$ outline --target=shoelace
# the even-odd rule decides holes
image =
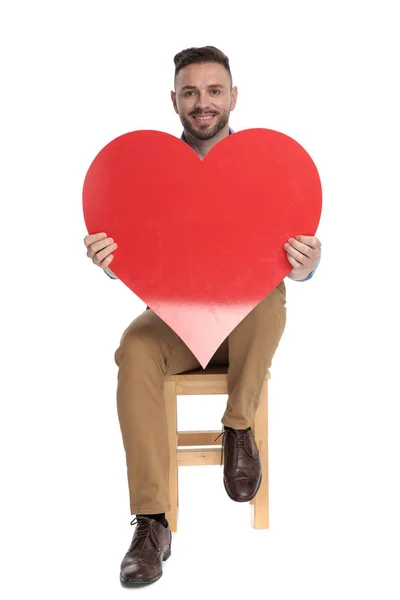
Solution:
[[[156,531],[154,527],[155,526],[155,522],[149,518],[144,516],[139,516],[141,517],[136,517],[131,521],[131,525],[137,524],[137,528],[135,532],[136,536],[135,541],[136,542],[142,538],[145,538],[140,554],[141,556],[146,545],[147,540],[150,540],[157,549],[160,547],[160,540]],[[132,550],[133,546],[129,549]]]
[[[240,448],[244,448],[247,452],[247,450],[245,446],[245,435],[246,431],[234,433],[232,431],[228,430],[223,430],[225,431],[221,432],[214,441],[217,441],[219,437],[223,436],[223,438],[221,448],[221,461],[220,466],[222,466],[223,450],[224,446],[225,436],[228,432],[235,436],[234,437],[236,445]]]

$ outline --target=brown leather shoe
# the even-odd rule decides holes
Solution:
[[[221,465],[222,463],[222,452],[224,457],[224,475],[223,479],[226,492],[231,499],[238,502],[244,502],[252,500],[258,492],[262,478],[261,464],[258,451],[251,428],[244,431],[231,428],[224,426],[224,430],[222,433],[223,438],[221,456]]]
[[[165,527],[155,519],[143,516],[138,516],[130,524],[138,523],[130,546],[122,561],[121,566],[120,579],[122,584],[127,586],[152,583],[158,580],[163,575],[162,566],[162,562],[168,559],[171,554],[171,544],[172,536],[169,524]]]

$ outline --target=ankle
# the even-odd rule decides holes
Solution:
[[[168,527],[168,522],[165,517],[165,513],[159,513],[157,514],[137,514],[136,517],[145,516],[143,517],[151,518],[157,521],[163,525],[164,527]]]
[[[243,432],[247,431],[251,429],[251,427],[249,427],[245,429],[237,429],[227,426],[224,425],[224,429],[227,430],[227,429],[229,430]]]

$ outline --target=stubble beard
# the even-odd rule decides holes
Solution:
[[[196,129],[193,125],[192,115],[188,117],[180,115],[181,122],[185,130],[187,130],[191,135],[197,139],[202,140],[207,140],[212,138],[216,135],[225,127],[229,120],[229,113],[224,111],[219,117],[213,127],[202,130],[203,129]]]

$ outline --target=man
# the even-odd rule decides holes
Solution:
[[[164,514],[171,509],[169,494],[169,454],[167,420],[163,394],[164,376],[189,371],[202,366],[175,332],[148,308],[125,329],[114,356],[118,367],[117,408],[126,457],[131,512],[137,525],[132,542],[121,564],[120,580],[125,584],[149,583],[158,580],[162,574],[162,564],[171,554],[171,532]],[[230,498],[239,502],[249,501],[256,495],[261,481],[260,461],[252,430],[254,416],[259,404],[262,382],[270,366],[286,324],[286,290],[284,281],[271,291],[231,333],[212,357],[210,364],[229,364],[228,381],[229,398],[223,418],[224,486]],[[233,133],[229,126],[230,113],[236,106],[238,90],[233,86],[228,57],[214,46],[185,49],[175,56],[175,91],[171,92],[172,103],[183,125],[182,140],[190,145],[202,159],[220,140]],[[284,244],[288,259],[293,268],[288,277],[298,281],[305,281],[311,278],[319,262],[321,243],[316,237],[300,235]],[[111,277],[116,278],[109,268],[117,244],[104,233],[85,236],[87,255]]]

